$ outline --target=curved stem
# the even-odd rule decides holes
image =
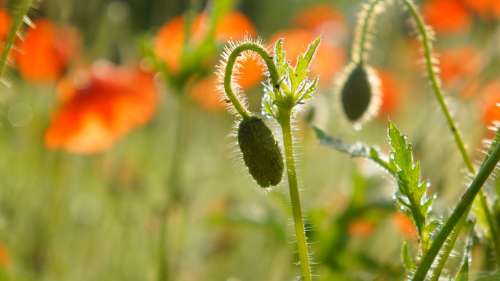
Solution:
[[[302,275],[303,281],[312,281],[312,277],[310,265],[307,241],[305,234],[304,222],[303,222],[301,205],[295,166],[294,152],[291,126],[290,122],[291,118],[291,112],[289,111],[283,113],[283,118],[281,118],[280,123],[282,130],[285,151],[287,170],[289,189],[291,200],[293,218],[296,237],[297,247]]]
[[[489,154],[483,163],[476,176],[462,197],[443,227],[434,239],[428,251],[423,257],[419,266],[412,279],[414,281],[423,281],[425,278],[427,273],[434,261],[443,244],[455,227],[460,221],[463,216],[466,216],[471,207],[475,197],[478,193],[490,174],[492,173],[497,164],[500,159],[500,144],[498,141],[500,132],[497,130],[497,137]]]
[[[14,9],[14,19],[8,33],[4,46],[3,50],[0,57],[0,78],[2,78],[5,71],[8,58],[15,41],[16,37],[30,8],[33,0],[21,0],[14,4],[13,11]]]
[[[370,27],[372,24],[373,18],[375,15],[377,3],[378,4],[384,0],[372,0],[364,9],[360,15],[361,21],[362,19],[361,27],[359,31],[356,35],[355,45],[352,59],[357,62],[361,62],[365,59],[364,56],[367,50]]]
[[[275,86],[279,85],[279,76],[275,65],[272,58],[264,48],[259,44],[252,42],[245,42],[232,49],[227,59],[224,75],[224,89],[226,95],[237,111],[244,119],[250,117],[250,113],[242,104],[235,93],[233,91],[231,86],[232,82],[233,69],[236,63],[237,59],[239,55],[246,51],[252,51],[257,53],[264,61],[267,67],[271,81]]]
[[[417,27],[418,34],[419,33],[424,53],[425,65],[428,77],[430,81],[433,92],[441,110],[445,117],[449,128],[452,134],[465,164],[468,170],[471,174],[475,174],[475,168],[466,150],[462,135],[458,129],[445,100],[438,75],[432,61],[432,49],[431,40],[425,24],[414,3],[410,0],[404,0],[404,3],[408,9]],[[500,242],[498,236],[498,231],[497,226],[487,202],[485,193],[481,189],[479,196],[479,202],[487,219],[488,226],[491,237],[496,253],[497,261],[500,262]]]

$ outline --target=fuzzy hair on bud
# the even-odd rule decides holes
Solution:
[[[226,103],[230,112],[236,114],[233,104],[227,101],[224,84],[225,73],[228,62],[230,56],[237,47],[243,44],[250,43],[258,45],[263,49],[267,50],[261,39],[253,39],[249,37],[245,37],[242,41],[229,41],[225,46],[219,63],[216,67],[216,75],[218,79],[217,88],[221,101]],[[242,66],[241,62],[251,58],[258,58],[256,61],[261,64],[265,77],[269,77],[268,71],[266,66],[257,54],[249,50],[241,53],[237,59],[231,71],[231,89],[238,98],[246,107],[246,99],[242,98],[243,95],[241,87],[239,83],[240,73]]]
[[[243,158],[245,164],[248,168],[249,172],[258,184],[264,188],[277,185],[281,181],[284,168],[283,159],[279,146],[272,133],[263,120],[257,117],[249,117],[241,120],[239,124],[237,134],[238,142]]]
[[[342,110],[349,121],[353,123],[357,127],[370,119],[375,115],[376,115],[380,107],[381,101],[380,81],[374,69],[363,63],[354,63],[347,66],[339,81],[338,85],[341,101]]]

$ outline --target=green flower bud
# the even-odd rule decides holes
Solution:
[[[239,125],[238,130],[238,141],[243,157],[244,162],[252,176],[261,187],[267,187],[277,185],[281,180],[284,168],[282,155],[278,143],[275,139],[271,131],[261,119],[257,117],[250,117],[242,120]]]
[[[378,78],[372,68],[362,63],[357,63],[347,67],[343,82],[340,87],[341,103],[343,111],[350,122],[361,123],[369,119],[378,112],[380,104],[380,83]]]

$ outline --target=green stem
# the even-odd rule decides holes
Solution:
[[[373,18],[375,15],[376,9],[375,9],[378,4],[384,0],[372,0],[364,10],[360,16],[362,19],[361,28],[357,34],[355,42],[355,46],[352,60],[356,62],[361,62],[365,60],[364,56],[366,52],[368,45],[368,39],[371,27],[373,23]]]
[[[277,70],[272,58],[264,48],[259,44],[252,42],[246,42],[239,45],[231,51],[227,59],[224,75],[224,87],[225,93],[228,98],[235,108],[238,113],[244,118],[250,117],[250,113],[242,104],[232,89],[232,85],[233,69],[236,63],[237,59],[239,55],[246,51],[252,51],[257,53],[264,61],[266,65],[271,79],[276,88],[279,86],[279,78]]]
[[[289,111],[283,113],[283,118],[281,118],[280,123],[282,130],[285,151],[287,170],[289,189],[291,200],[292,209],[297,246],[303,281],[312,281],[312,277],[309,258],[307,242],[302,214],[296,171],[291,126],[291,112]]]
[[[480,192],[481,188],[491,173],[492,173],[500,159],[500,145],[498,141],[500,132],[497,130],[497,137],[489,154],[481,166],[476,176],[462,197],[443,227],[433,240],[431,246],[427,252],[423,257],[419,266],[412,279],[414,281],[423,281],[425,278],[428,271],[432,265],[443,244],[455,227],[460,221],[463,216],[466,216],[470,209],[475,197]]]
[[[169,163],[170,167],[169,173],[168,171],[164,205],[161,211],[161,217],[158,260],[158,281],[166,281],[171,280],[171,275],[169,272],[169,262],[167,254],[167,227],[169,215],[173,206],[171,204],[175,202],[181,204],[182,200],[181,189],[179,186],[179,174],[182,167],[184,134],[185,129],[186,107],[187,98],[181,93],[176,95],[178,103],[176,109],[176,113],[174,141],[171,152],[171,158]]]
[[[458,223],[453,232],[449,235],[448,240],[444,245],[440,255],[441,257],[438,262],[431,274],[429,281],[438,281],[450,254],[453,249],[462,228],[465,224],[466,218],[465,214]]]
[[[408,9],[416,25],[421,41],[423,49],[426,69],[428,78],[429,78],[433,92],[441,110],[446,118],[446,121],[465,164],[468,170],[471,174],[475,174],[475,168],[466,150],[462,135],[458,129],[445,100],[438,75],[432,61],[432,46],[430,37],[428,34],[426,26],[422,17],[419,13],[414,3],[410,0],[404,0],[404,3]],[[479,202],[486,216],[490,233],[496,253],[497,260],[500,266],[500,242],[498,236],[498,230],[491,211],[488,205],[484,191],[481,190],[479,196]]]
[[[14,19],[8,33],[4,46],[3,50],[0,56],[0,79],[4,76],[8,58],[13,46],[18,32],[21,27],[26,16],[32,4],[33,0],[21,0],[13,3]]]

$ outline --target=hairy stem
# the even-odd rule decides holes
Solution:
[[[412,279],[414,281],[423,281],[427,274],[443,244],[453,230],[456,225],[460,222],[462,217],[467,215],[476,196],[491,173],[492,173],[500,159],[500,145],[498,141],[500,132],[497,129],[497,137],[489,154],[484,161],[479,170],[476,176],[462,197],[443,227],[435,237],[428,251],[423,257],[419,266]]]
[[[419,13],[413,1],[409,0],[404,0],[404,3],[408,9],[416,25],[421,41],[423,49],[426,69],[428,78],[429,78],[434,95],[444,116],[465,164],[468,170],[471,174],[475,174],[475,169],[471,159],[466,150],[462,135],[458,129],[456,123],[451,114],[448,106],[445,100],[438,75],[432,61],[432,46],[430,37],[423,19]],[[489,230],[495,250],[497,259],[500,263],[500,242],[498,236],[498,230],[491,211],[488,205],[485,193],[481,190],[479,196],[479,202],[486,216]]]
[[[365,53],[367,52],[368,42],[368,38],[370,35],[370,27],[372,23],[374,17],[376,13],[376,6],[384,0],[372,0],[367,6],[365,11],[362,15],[361,27],[359,31],[356,35],[355,45],[353,55],[353,61],[360,62],[364,61],[365,57]]]
[[[232,91],[232,83],[233,69],[236,63],[237,59],[239,55],[246,51],[252,51],[257,53],[264,61],[267,67],[273,85],[279,85],[278,73],[275,65],[272,58],[264,48],[260,45],[256,43],[251,42],[247,42],[237,46],[237,47],[232,50],[228,57],[227,62],[225,69],[224,76],[224,89],[226,95],[237,111],[243,118],[247,118],[251,115],[249,111],[245,108],[238,98],[236,94]]]
[[[4,76],[8,58],[14,44],[17,35],[32,4],[33,0],[20,0],[13,3],[13,11],[14,19],[10,28],[4,45],[3,50],[0,56],[0,79]]]
[[[302,214],[296,171],[294,153],[291,125],[291,112],[289,111],[283,114],[283,118],[281,118],[280,123],[282,130],[285,151],[289,190],[291,201],[297,247],[302,275],[303,281],[312,281],[312,277],[308,251],[307,240],[305,234],[305,229]]]

